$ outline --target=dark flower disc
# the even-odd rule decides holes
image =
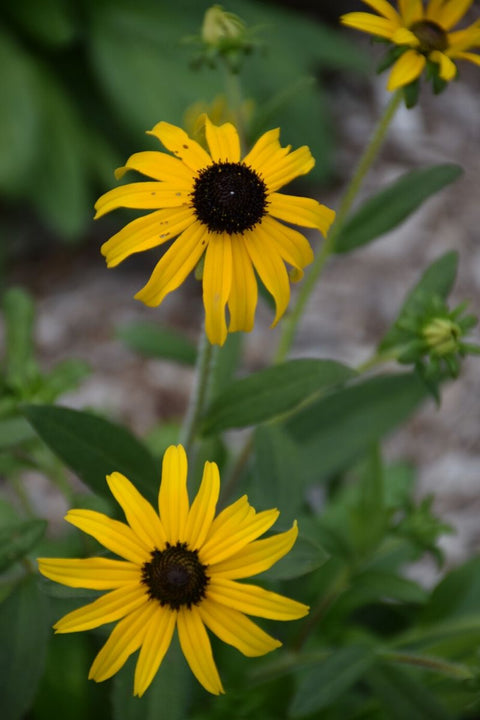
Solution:
[[[199,603],[205,596],[205,592],[209,579],[205,571],[207,567],[199,562],[197,550],[189,550],[186,543],[179,542],[175,545],[167,544],[166,550],[161,551],[157,549],[152,551],[150,561],[145,563],[142,568],[142,582],[147,586],[150,597],[159,601],[162,606],[169,605],[173,610],[177,610],[182,606],[190,607]]]
[[[435,50],[443,52],[448,48],[448,36],[444,29],[439,25],[433,21],[429,20],[422,20],[413,24],[410,28],[411,32],[417,37],[420,43],[420,51],[427,54]]]
[[[192,202],[195,214],[198,220],[205,224],[210,232],[234,234],[253,229],[266,213],[268,204],[267,197],[267,189],[264,182],[255,171],[245,164],[225,162],[212,164],[201,171],[195,180],[192,195]]]

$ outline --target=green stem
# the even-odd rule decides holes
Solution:
[[[190,399],[180,437],[180,442],[185,448],[187,455],[191,448],[197,432],[199,419],[203,413],[208,397],[208,391],[210,384],[212,364],[213,348],[204,331],[202,333],[198,349],[195,376],[194,387]]]
[[[420,667],[441,673],[455,679],[470,679],[474,677],[474,673],[466,666],[461,664],[453,663],[447,661],[442,658],[435,658],[427,656],[391,651],[380,651],[379,654],[382,658],[388,661]]]
[[[402,92],[397,92],[392,97],[377,125],[375,130],[359,162],[352,178],[346,189],[337,212],[335,221],[312,266],[299,291],[295,305],[289,315],[284,322],[283,331],[275,358],[276,363],[282,362],[286,357],[292,345],[301,317],[326,263],[334,251],[336,241],[366,175],[378,154],[383,143],[388,129],[402,98]]]

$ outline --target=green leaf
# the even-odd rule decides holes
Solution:
[[[408,294],[400,310],[394,326],[387,332],[379,345],[379,350],[384,351],[402,342],[405,334],[396,325],[408,316],[421,313],[426,299],[437,296],[446,301],[452,289],[455,282],[458,264],[458,253],[454,251],[449,251],[438,258],[424,271],[419,281]]]
[[[168,328],[162,328],[147,322],[136,322],[116,329],[117,335],[131,349],[145,356],[168,359],[189,365],[194,365],[196,357],[196,349],[194,344],[179,332]]]
[[[47,521],[42,519],[35,519],[12,524],[0,530],[0,572],[2,572],[15,562],[23,557],[40,541],[44,534],[47,526]]]
[[[23,720],[36,694],[38,684],[44,669],[47,641],[49,635],[46,598],[39,590],[36,577],[30,575],[20,583],[0,606],[0,689],[2,720]]]
[[[295,442],[299,444],[305,465],[315,468],[315,476],[317,480],[349,466],[358,455],[409,417],[423,400],[428,396],[428,390],[415,374],[405,373],[404,374],[380,376],[358,382],[351,386],[334,391],[289,418],[284,427]]]
[[[452,570],[443,578],[433,591],[429,602],[424,609],[420,619],[421,625],[429,625],[450,619],[463,617],[478,611],[480,592],[480,558],[476,557],[469,560],[459,567]]]
[[[302,521],[300,517],[299,522],[299,535],[291,551],[277,562],[272,568],[265,572],[265,576],[270,580],[289,580],[301,577],[316,570],[324,564],[328,557],[327,553],[318,542],[309,537],[304,536],[302,532]]]
[[[355,683],[363,677],[372,664],[374,656],[370,648],[361,646],[352,645],[335,651],[323,662],[311,669],[303,676],[290,707],[288,716],[292,718],[300,718],[322,710],[334,702]]]
[[[189,703],[189,686],[192,676],[187,667],[176,636],[174,637],[165,658],[145,695],[140,698],[133,696],[133,664],[131,660],[115,677],[113,683],[113,720],[185,720],[189,715],[187,711]]]
[[[30,425],[23,417],[12,417],[4,420],[0,420],[0,450],[4,450],[6,449],[34,438],[35,434]]]
[[[453,716],[444,708],[422,682],[416,679],[413,674],[393,665],[378,665],[368,674],[367,680],[375,693],[381,700],[389,719],[394,720],[445,720],[453,720]]]
[[[12,287],[5,292],[3,298],[3,309],[5,321],[6,337],[5,379],[7,384],[17,389],[21,389],[37,371],[34,359],[33,339],[34,307],[33,299],[25,290],[19,287]]]
[[[78,20],[75,16],[74,4],[64,0],[42,0],[41,11],[40,11],[36,0],[23,0],[19,3],[9,3],[4,7],[16,24],[20,25],[23,31],[37,42],[53,46],[63,46],[72,41],[77,33],[77,24]]]
[[[273,418],[294,408],[328,387],[340,384],[353,377],[355,373],[351,368],[331,360],[298,359],[267,368],[235,382],[216,398],[208,410],[201,425],[201,430],[205,435],[214,434],[230,428],[238,428],[257,424]]]
[[[443,164],[426,168],[414,170],[406,174],[387,188],[365,202],[345,223],[335,244],[335,252],[340,253],[348,252],[356,248],[367,244],[396,227],[417,209],[424,201],[460,176],[463,171],[460,166],[452,164]]]
[[[152,500],[156,497],[160,475],[160,468],[146,447],[125,428],[93,414],[62,407],[46,405],[27,405],[22,408],[25,415],[40,437],[58,457],[80,477],[96,493],[111,498],[105,479],[106,475],[117,471],[127,476],[145,496]]]

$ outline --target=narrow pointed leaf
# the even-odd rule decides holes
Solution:
[[[15,562],[23,557],[40,541],[44,534],[47,526],[47,521],[40,519],[35,519],[8,525],[0,530],[0,572],[2,572]]]

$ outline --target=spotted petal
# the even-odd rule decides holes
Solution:
[[[214,125],[206,115],[205,118],[205,125],[206,137],[212,158],[216,163],[224,162],[237,163],[240,159],[240,142],[237,130],[231,123],[226,123],[219,126]]]

